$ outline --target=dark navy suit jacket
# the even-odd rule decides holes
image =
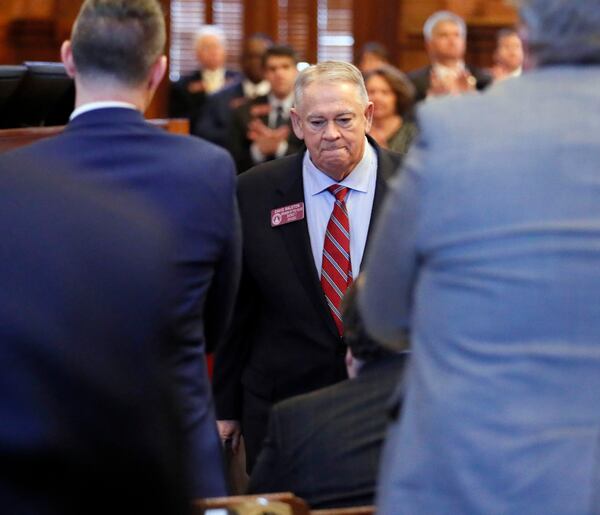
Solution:
[[[158,354],[169,327],[172,275],[168,262],[171,246],[165,225],[128,196],[98,191],[85,183],[65,179],[55,163],[44,161],[44,167],[8,157],[0,154],[0,230],[4,236],[0,249],[0,492],[0,512],[8,514],[43,515],[105,514],[116,510],[120,513],[186,514],[189,501],[185,488],[179,421]]]
[[[169,113],[170,117],[189,117],[191,130],[194,134],[194,129],[197,123],[202,117],[206,106],[206,102],[209,97],[204,91],[190,92],[189,87],[191,83],[202,80],[202,70],[198,70],[170,84]],[[227,69],[225,72],[225,88],[242,80],[242,74],[236,71]]]
[[[233,111],[248,100],[244,95],[243,86],[241,82],[237,82],[207,97],[203,116],[197,122],[191,131],[195,134],[223,147],[228,147],[227,138],[230,124],[232,123]]]
[[[90,181],[129,191],[158,211],[169,225],[177,243],[171,262],[177,270],[181,290],[178,305],[177,345],[171,354],[183,410],[194,496],[205,497],[225,494],[220,444],[216,429],[210,386],[205,365],[205,341],[214,348],[228,324],[239,277],[240,256],[239,223],[235,197],[235,178],[234,165],[229,155],[222,149],[201,139],[170,134],[147,123],[138,111],[124,108],[106,108],[86,112],[74,118],[60,135],[41,141],[17,151],[43,168],[48,159],[62,160]]]

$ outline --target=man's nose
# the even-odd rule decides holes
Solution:
[[[339,136],[339,131],[335,121],[331,120],[329,121],[328,121],[324,130],[324,135],[323,133],[324,138],[329,139],[337,139]]]

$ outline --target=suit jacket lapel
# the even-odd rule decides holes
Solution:
[[[290,259],[293,263],[301,283],[306,290],[308,295],[315,302],[315,308],[319,313],[324,322],[335,337],[339,338],[338,332],[330,312],[321,287],[319,276],[314,262],[306,218],[305,216],[302,220],[281,226],[277,229],[284,239]],[[304,202],[304,195],[302,175],[302,163],[304,152],[299,152],[287,172],[284,178],[277,187],[278,203],[274,208],[278,208],[296,203]]]

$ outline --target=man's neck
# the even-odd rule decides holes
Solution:
[[[94,102],[100,102],[111,101],[122,102],[134,105],[139,111],[144,112],[149,102],[148,95],[144,88],[128,87],[105,81],[94,82],[93,86],[76,79],[76,91],[75,108]]]

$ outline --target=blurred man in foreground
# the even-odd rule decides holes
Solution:
[[[161,359],[171,343],[169,336],[173,306],[173,274],[168,262],[172,244],[162,220],[131,197],[90,187],[64,175],[61,165],[51,161],[38,164],[0,154],[0,228],[5,239],[0,247],[0,396],[0,504],[2,513],[48,515],[104,514],[117,512],[159,514],[188,514],[188,503],[183,466],[180,420]]]
[[[481,95],[471,95],[426,105],[419,111],[420,138],[408,155],[402,173],[395,179],[367,265],[361,308],[367,328],[375,337],[391,342],[408,329],[411,333],[412,354],[402,415],[391,429],[384,454],[377,512],[385,514],[450,513],[552,513],[568,515],[597,513],[600,506],[599,458],[600,412],[597,405],[600,388],[600,202],[600,147],[597,136],[600,131],[600,0],[521,0],[519,8],[536,68],[516,80],[503,81]]]
[[[76,87],[76,108],[64,132],[18,151],[41,168],[48,159],[67,162],[82,178],[129,192],[158,211],[170,228],[175,241],[171,262],[178,275],[177,338],[170,351],[171,366],[183,410],[187,462],[193,483],[192,494],[197,497],[216,496],[226,494],[219,439],[217,435],[210,386],[207,375],[204,353],[206,348],[216,346],[228,324],[239,275],[240,247],[238,219],[234,195],[234,169],[232,160],[223,149],[197,138],[172,135],[147,123],[142,115],[165,72],[166,59],[162,53],[165,41],[164,17],[157,0],[86,0],[73,27],[71,40],[64,43],[60,52],[67,71],[74,78]]]

